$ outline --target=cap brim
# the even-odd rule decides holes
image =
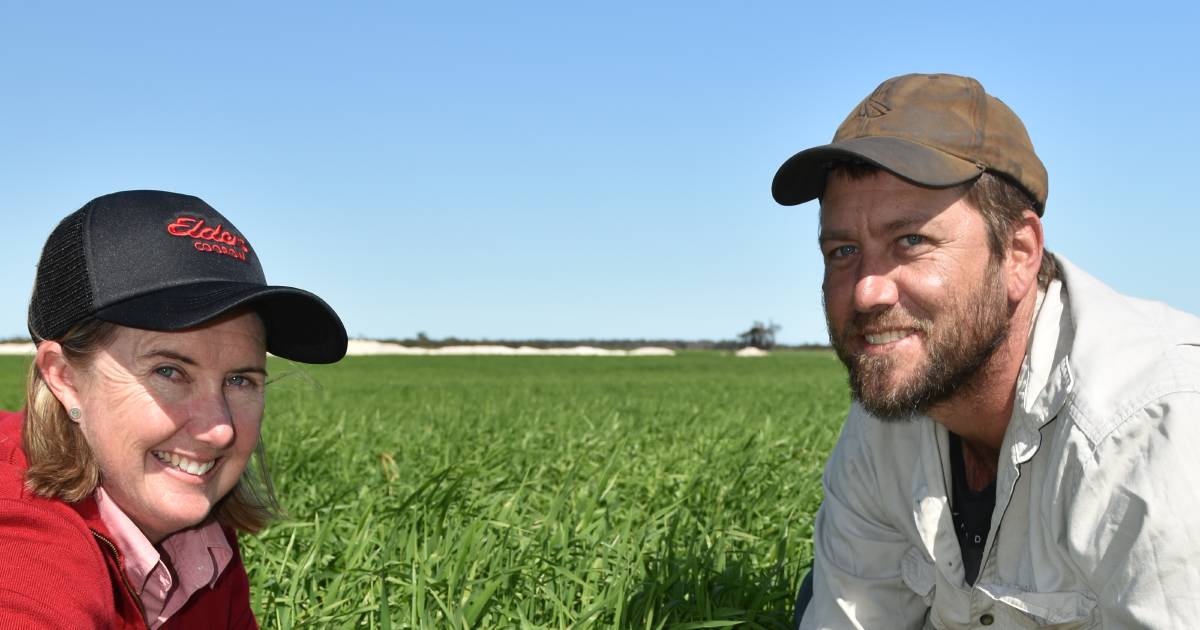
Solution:
[[[780,205],[796,205],[819,197],[823,193],[827,171],[834,163],[846,161],[861,161],[878,166],[914,184],[935,188],[943,188],[963,184],[980,176],[985,171],[983,166],[928,146],[901,138],[886,136],[872,136],[852,139],[808,149],[792,156],[778,169],[772,184],[772,196]]]
[[[306,363],[334,363],[345,355],[347,344],[346,331],[339,317],[324,301],[309,292],[290,287],[215,281],[175,287],[128,299],[95,311],[98,319],[131,327],[162,331],[174,331],[196,326],[240,307],[256,311],[263,321],[267,334],[267,350],[277,356]]]

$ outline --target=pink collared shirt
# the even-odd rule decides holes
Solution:
[[[140,600],[145,620],[152,630],[158,628],[183,607],[190,597],[202,587],[212,587],[233,558],[233,552],[219,524],[213,521],[199,527],[182,530],[162,539],[160,546],[167,556],[165,562],[161,553],[105,492],[103,488],[97,487],[95,497],[101,519],[108,529],[123,557],[125,574]]]

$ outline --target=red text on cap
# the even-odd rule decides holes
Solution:
[[[222,224],[206,227],[204,219],[183,215],[167,226],[167,232],[174,236],[196,238],[195,248],[200,251],[211,251],[225,254],[243,260],[250,251],[249,246],[243,238],[223,228]],[[199,241],[211,241],[218,245],[210,246]]]

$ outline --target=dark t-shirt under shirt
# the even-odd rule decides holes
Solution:
[[[970,585],[974,584],[978,575],[995,505],[995,496],[996,484],[994,479],[987,487],[979,491],[972,491],[967,483],[961,439],[951,431],[950,436],[950,457],[952,473],[952,516],[963,559],[966,582]]]

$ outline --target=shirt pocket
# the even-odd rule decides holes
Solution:
[[[901,560],[901,574],[902,580],[907,587],[924,600],[927,607],[932,605],[936,581],[935,565],[916,547],[910,547]]]
[[[995,613],[997,620],[1006,622],[999,627],[1034,628],[1051,628],[1059,630],[1081,630],[1100,627],[1099,621],[1094,615],[1097,600],[1085,593],[1069,591],[1057,592],[1028,592],[1013,587],[1000,585],[989,585],[981,589],[996,602]]]

